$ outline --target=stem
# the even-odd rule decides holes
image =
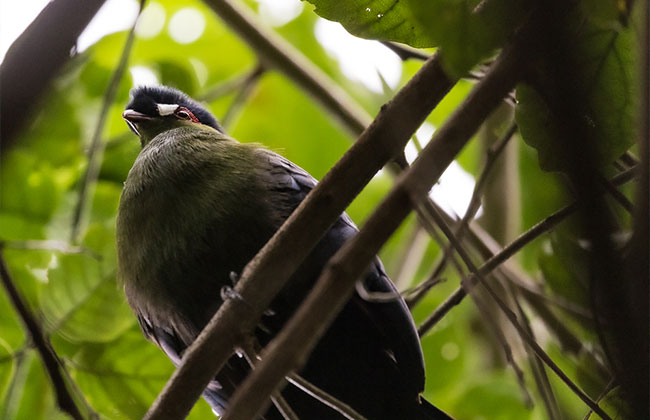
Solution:
[[[511,257],[518,252],[526,245],[541,235],[550,231],[569,216],[579,209],[579,204],[575,202],[562,208],[538,223],[513,241],[499,252],[493,255],[479,268],[478,273],[483,276],[488,274]],[[453,307],[457,305],[463,300],[467,293],[463,285],[454,292],[422,323],[418,329],[420,336],[424,335],[444,317]],[[616,184],[627,181],[636,172],[636,168],[632,168],[618,174],[611,181]]]

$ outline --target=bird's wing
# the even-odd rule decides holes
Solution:
[[[248,366],[244,360],[236,357],[231,357],[218,374],[216,379],[212,380],[203,392],[203,396],[214,410],[221,415],[226,411],[228,398],[234,391],[237,386],[244,378],[248,370]],[[152,319],[142,312],[138,311],[136,315],[141,328],[146,338],[158,345],[175,365],[178,366],[181,360],[183,353],[188,346],[180,337],[174,327],[167,325],[157,325]]]
[[[377,257],[366,276],[363,285],[369,291],[392,293],[397,297],[389,302],[368,302],[355,293],[351,301],[370,321],[386,339],[385,345],[394,355],[399,367],[414,389],[419,392],[424,389],[424,362],[418,334],[408,308],[384,270],[382,263]],[[287,159],[273,152],[266,151],[271,168],[269,174],[273,181],[272,188],[286,196],[291,212],[295,209],[310,191],[317,185],[317,181],[307,172]],[[319,246],[331,247],[331,255],[342,245],[345,240],[357,233],[358,229],[346,213],[342,213]]]

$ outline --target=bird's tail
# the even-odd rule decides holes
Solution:
[[[423,398],[420,398],[420,414],[421,412],[420,420],[453,420],[453,418],[448,415]]]

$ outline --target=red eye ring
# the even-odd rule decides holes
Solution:
[[[199,123],[199,121],[190,110],[185,107],[179,107],[174,113],[175,116],[180,119],[185,120],[191,121],[197,123]]]

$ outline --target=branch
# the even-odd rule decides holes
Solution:
[[[512,124],[500,140],[492,148],[488,150],[483,168],[476,183],[467,209],[463,217],[455,230],[455,236],[460,240],[463,236],[469,223],[473,219],[480,207],[482,193],[489,175],[494,164],[510,140],[514,135],[517,129],[516,125]],[[437,279],[441,275],[452,252],[452,247],[449,243],[443,250],[442,258],[433,271],[430,279]],[[409,307],[415,306],[426,294],[430,288],[428,287],[421,287],[418,292],[410,297],[407,302]]]
[[[526,245],[541,235],[550,231],[572,214],[579,209],[579,204],[575,202],[562,208],[538,223],[527,231],[518,237],[496,254],[494,254],[478,269],[478,273],[482,276],[486,275],[496,268],[522,249]],[[467,293],[463,285],[454,292],[422,323],[418,329],[421,336],[425,334],[443,318],[453,307],[457,305],[463,300]],[[636,168],[631,168],[615,176],[611,181],[615,184],[629,180],[636,170]]]
[[[20,129],[28,122],[51,82],[57,75],[64,63],[68,60],[80,34],[104,2],[104,0],[55,0],[46,5],[36,18],[10,47],[0,68],[0,84],[2,88],[0,99],[0,148],[6,149],[12,142]]]
[[[222,306],[185,354],[181,363],[147,414],[146,419],[179,419],[186,415],[205,387],[232,354],[232,350],[256,324],[262,313],[325,232],[357,194],[388,161],[402,151],[411,136],[453,84],[441,67],[441,56],[437,54],[429,59],[416,74],[381,111],[371,125],[367,127],[355,143],[293,213],[281,228],[245,268],[235,288],[242,300],[229,299]]]
[[[44,335],[33,314],[23,299],[16,287],[9,273],[2,254],[0,252],[0,276],[4,287],[14,308],[20,317],[30,336],[33,343],[43,362],[44,367],[50,377],[55,393],[58,405],[61,410],[67,413],[75,420],[83,420],[81,413],[67,387],[61,371],[63,368],[59,358]]]
[[[283,39],[255,22],[255,18],[249,11],[229,0],[203,0],[207,5],[236,33],[254,49],[258,57],[266,67],[277,69],[307,92],[328,111],[339,120],[346,129],[353,135],[359,135],[371,122],[370,116],[349,97],[347,93],[329,78],[323,71],[308,60],[304,55]]]
[[[224,420],[240,420],[254,418],[275,388],[287,373],[298,368],[306,359],[320,337],[353,292],[355,281],[360,278],[382,245],[391,235],[409,213],[412,205],[426,197],[432,185],[475,132],[481,123],[520,79],[526,61],[524,54],[531,50],[530,37],[535,33],[528,24],[512,45],[504,50],[492,70],[473,90],[465,101],[438,131],[410,169],[402,174],[389,194],[370,217],[358,235],[350,239],[330,260],[313,289],[285,327],[267,347],[264,358],[256,369],[238,389],[232,399]],[[311,223],[319,223],[316,218]]]
[[[79,196],[74,211],[71,226],[71,232],[70,239],[74,244],[78,239],[81,221],[90,192],[90,188],[97,180],[101,167],[103,154],[106,143],[102,141],[102,135],[107,117],[119,87],[120,82],[124,73],[135,37],[135,27],[142,10],[145,0],[140,0],[138,15],[132,25],[129,32],[121,54],[119,62],[112,75],[104,95],[102,106],[89,149],[88,154],[88,164],[82,181],[80,184]]]
[[[483,287],[492,298],[506,318],[517,331],[524,342],[534,351],[538,358],[553,370],[556,374],[584,403],[605,420],[613,420],[593,400],[564,373],[519,323],[516,316],[499,296],[485,280],[485,274],[480,272],[470,259],[468,254],[457,240],[449,228],[442,219],[436,221],[441,229],[456,249],[456,251],[472,274],[467,280],[462,281],[462,287],[471,290],[472,283],[477,282]],[[436,216],[435,211],[432,215]]]
[[[535,382],[549,418],[549,420],[557,420],[560,416],[560,410],[551,385],[545,368],[540,359],[536,357],[529,347],[525,346],[530,366]],[[508,288],[518,314],[522,321],[522,325],[534,341],[536,339],[528,318],[519,302],[518,295],[513,285],[509,284]]]

